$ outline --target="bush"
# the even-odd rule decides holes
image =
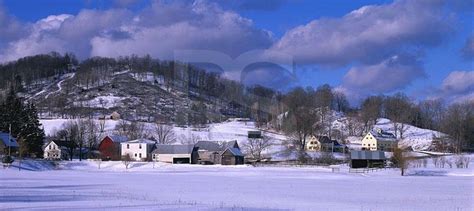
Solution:
[[[320,156],[314,159],[314,162],[320,164],[325,164],[330,165],[339,163],[338,162],[338,160],[334,157],[332,153],[326,152],[322,152]]]

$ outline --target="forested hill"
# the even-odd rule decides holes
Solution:
[[[200,124],[219,121],[229,116],[244,117],[250,117],[252,105],[268,114],[268,109],[262,108],[270,104],[272,99],[276,100],[278,93],[270,89],[258,86],[254,87],[246,87],[240,83],[223,78],[217,73],[207,72],[194,66],[173,61],[161,61],[148,56],[142,57],[133,56],[114,59],[96,57],[80,62],[71,54],[62,55],[54,53],[22,58],[16,61],[0,65],[0,87],[4,97],[8,89],[13,88],[24,99],[35,103],[42,118],[71,117],[98,117],[108,115],[115,111],[121,114],[123,118],[130,120],[177,122],[181,124]],[[267,119],[270,117],[261,117]]]

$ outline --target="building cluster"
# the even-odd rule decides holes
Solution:
[[[207,141],[199,141],[194,144],[177,144],[171,145],[157,144],[155,140],[143,139],[130,140],[126,137],[117,135],[109,135],[102,138],[97,150],[97,156],[102,160],[152,161],[179,164],[184,163],[210,165],[214,164],[231,165],[238,165],[244,163],[244,156],[237,141],[225,141],[221,142]],[[353,168],[363,168],[384,167],[386,161],[385,152],[392,152],[398,145],[398,141],[395,135],[386,131],[379,129],[373,129],[366,134],[362,139],[360,150],[353,149],[349,151],[348,147],[326,136],[311,136],[307,141],[305,146],[306,152],[350,152],[350,166]],[[64,141],[52,140],[45,145],[44,150],[44,159],[61,160],[70,159],[72,154],[77,154],[78,149],[77,146],[71,146],[71,141]],[[9,154],[17,151],[19,146],[17,140],[8,133],[0,133],[0,149],[3,154]],[[261,131],[248,131],[248,139],[263,139]],[[88,149],[83,149],[83,152]]]
[[[179,164],[185,163],[190,164],[206,164],[239,165],[244,163],[244,155],[241,151],[237,141],[220,142],[206,141],[199,141],[195,144],[177,144],[173,145],[157,144],[154,140],[144,139],[129,140],[126,136],[112,135],[103,137],[98,147],[99,158],[105,161],[112,160],[137,161],[152,161]],[[52,140],[44,147],[44,158],[54,160],[68,159],[70,155],[70,146],[66,143],[62,141],[58,141]]]

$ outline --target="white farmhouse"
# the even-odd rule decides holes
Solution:
[[[366,134],[366,135],[362,140],[362,150],[378,151],[391,151],[398,146],[398,142],[395,136],[391,133],[386,132],[380,129],[375,129]]]
[[[121,145],[121,153],[122,159],[125,159],[128,155],[131,160],[140,161],[145,161],[151,158],[151,153],[155,147],[155,141],[150,140],[146,139],[136,139],[138,140],[134,140],[126,142],[122,142]]]
[[[51,160],[67,160],[69,157],[68,147],[71,143],[70,142],[62,141],[51,141],[45,146],[44,151],[44,156],[43,154],[44,159]]]

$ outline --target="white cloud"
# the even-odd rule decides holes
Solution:
[[[474,103],[474,71],[453,71],[445,78],[439,88],[429,89],[431,91],[428,91],[429,95],[426,99],[442,99],[449,103],[455,103],[470,102]]]
[[[273,46],[272,50],[293,55],[299,63],[314,64],[343,65],[354,62],[373,63],[384,59],[388,56],[410,47],[415,48],[422,46],[431,46],[436,45],[448,35],[451,30],[449,23],[450,18],[445,16],[443,12],[443,3],[436,1],[418,1],[398,0],[391,4],[374,6],[365,6],[346,15],[341,18],[324,18],[312,21],[305,25],[299,26],[289,31]]]
[[[223,10],[216,4],[203,1],[197,1],[192,4],[180,2],[165,2],[157,1],[136,14],[126,9],[111,9],[103,11],[97,10],[82,10],[76,15],[64,15],[50,16],[36,22],[30,27],[31,31],[28,36],[9,42],[8,47],[0,49],[0,60],[7,61],[34,54],[56,51],[61,53],[68,52],[73,52],[80,58],[86,58],[92,56],[113,56],[137,54],[141,55],[146,54],[162,59],[172,59],[174,50],[189,49],[199,50],[198,49],[218,51],[229,55],[233,57],[250,50],[268,48],[273,42],[271,32],[255,28],[252,21],[242,17],[235,12]]]
[[[377,64],[352,67],[346,74],[343,79],[341,89],[354,91],[360,93],[384,93],[399,90],[404,88],[418,78],[426,76],[420,63],[410,56],[402,55],[396,55]]]

